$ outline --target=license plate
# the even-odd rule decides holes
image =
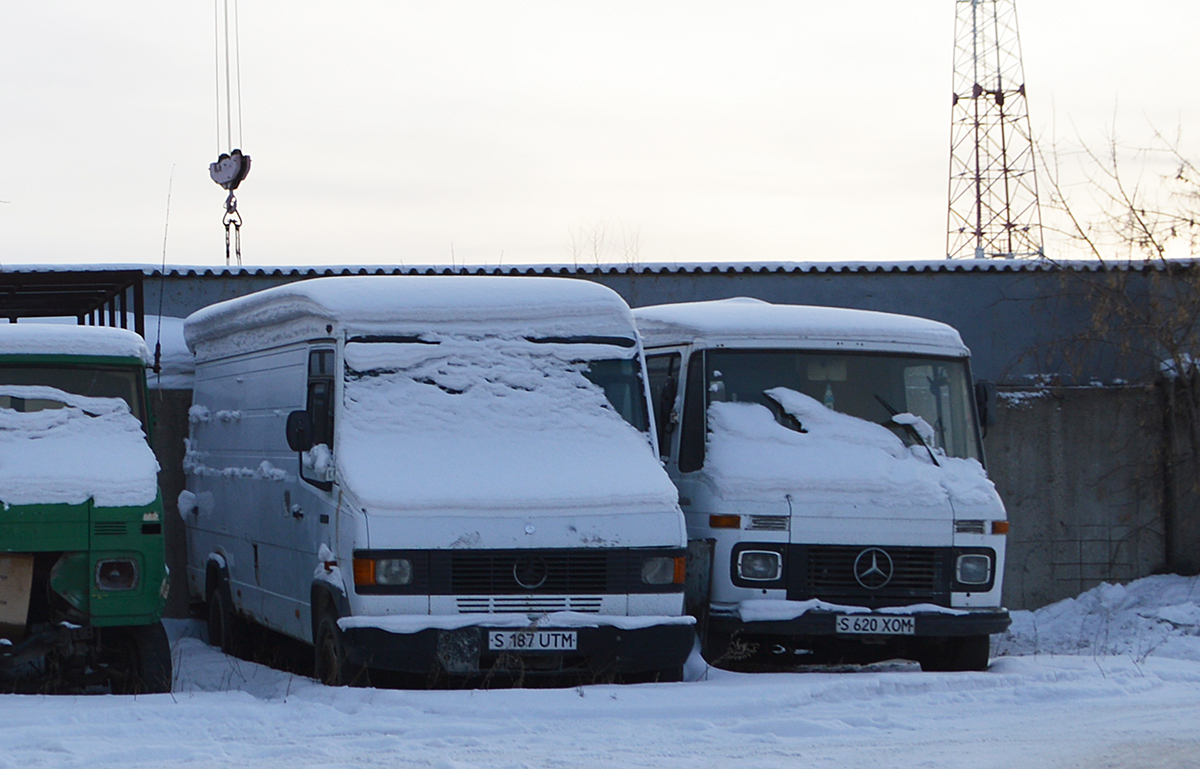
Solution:
[[[894,635],[915,635],[915,619],[910,616],[852,615],[836,615],[836,633],[843,634]]]
[[[546,652],[577,650],[577,631],[539,630],[507,630],[505,631],[489,631],[488,646],[489,651]]]

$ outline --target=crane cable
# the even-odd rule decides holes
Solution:
[[[237,0],[233,0],[233,56],[231,73],[229,0],[214,0],[214,39],[215,45],[217,161],[209,165],[210,178],[228,191],[223,218],[226,246],[226,266],[230,265],[232,244],[238,267],[242,264],[240,234],[242,219],[237,207],[235,191],[250,169],[251,157],[234,147],[233,126],[233,86],[236,82],[238,139],[240,144],[242,132],[240,66],[240,34],[237,15]],[[221,133],[221,111],[222,93],[221,84],[222,64],[224,72],[224,92],[226,135],[223,144]],[[222,146],[231,148],[223,152]],[[222,63],[222,39],[224,58]]]

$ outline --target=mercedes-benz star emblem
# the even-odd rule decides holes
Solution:
[[[894,566],[891,558],[885,550],[873,547],[865,549],[859,553],[854,563],[854,575],[857,582],[864,588],[870,590],[877,590],[887,585],[892,579]]]
[[[548,568],[546,563],[542,558],[534,556],[521,556],[515,562],[513,568],[513,576],[518,585],[526,589],[532,590],[542,586],[548,577]]]

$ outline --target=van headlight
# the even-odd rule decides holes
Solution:
[[[782,558],[780,553],[774,551],[752,550],[743,550],[738,555],[737,566],[739,578],[750,581],[776,581],[782,577]]]
[[[412,584],[413,570],[412,560],[405,558],[385,558],[381,559],[355,558],[353,562],[354,580],[356,585],[361,586],[381,585],[392,586],[402,586]]]
[[[95,584],[100,591],[127,591],[137,589],[139,580],[139,569],[136,561],[129,558],[104,559],[97,563],[95,574]]]
[[[657,585],[682,584],[684,580],[686,557],[671,557],[657,556],[647,558],[643,561],[642,570],[642,580],[644,584]]]
[[[990,556],[983,554],[964,554],[958,556],[956,564],[956,579],[958,583],[966,585],[985,585],[990,581],[991,577],[992,562]]]
[[[377,585],[407,585],[412,582],[413,574],[413,568],[411,560],[402,558],[393,558],[389,559],[380,559],[376,561],[375,577]]]

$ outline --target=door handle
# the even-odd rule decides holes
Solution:
[[[301,519],[304,517],[302,508],[298,503],[294,505],[291,501],[291,497],[290,490],[285,490],[283,496],[285,514],[289,514],[295,519]]]

